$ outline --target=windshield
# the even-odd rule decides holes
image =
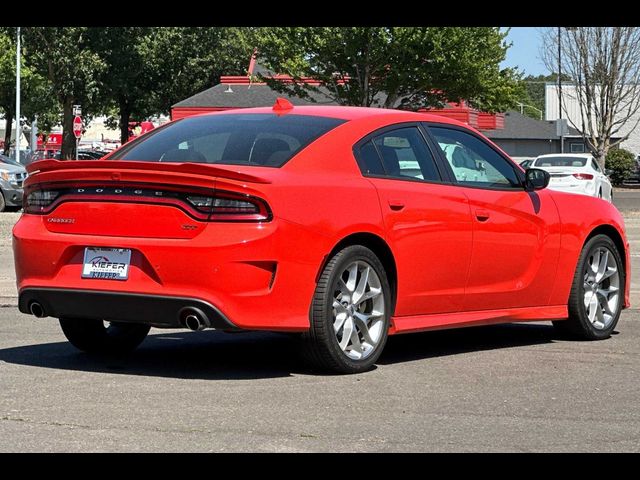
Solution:
[[[188,117],[159,128],[125,146],[110,158],[114,160],[152,161],[163,162],[189,162],[214,164],[249,165],[280,167],[304,147],[328,131],[345,122],[341,119],[301,115],[251,114],[226,114]]]
[[[23,167],[24,165],[20,164],[22,163],[17,162],[13,159],[4,155],[0,155],[0,162],[11,165]]]
[[[588,158],[584,157],[575,157],[559,156],[557,157],[546,157],[540,158],[535,161],[535,166],[538,167],[550,166],[551,167],[584,167],[587,163]]]

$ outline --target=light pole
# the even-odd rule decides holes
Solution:
[[[558,88],[559,110],[559,117],[558,117],[560,136],[560,153],[564,153],[564,134],[562,122],[562,85],[561,62],[561,28],[563,27],[558,26],[557,32],[558,40]]]
[[[15,158],[16,162],[20,162],[20,104],[21,72],[21,61],[20,54],[21,56],[20,27],[17,27],[17,36],[16,59],[16,104],[15,113],[16,127],[15,140],[16,144],[15,151]],[[11,126],[7,124],[7,128],[11,128]]]

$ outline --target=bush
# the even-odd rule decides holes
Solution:
[[[623,149],[613,149],[608,152],[605,163],[607,169],[611,171],[609,177],[614,185],[620,185],[630,176],[634,169],[635,165],[635,158],[634,154],[627,150]]]

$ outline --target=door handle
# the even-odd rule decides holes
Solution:
[[[388,202],[389,206],[391,210],[398,211],[403,209],[405,205],[404,202],[398,199],[389,199]]]
[[[475,211],[476,219],[481,222],[485,222],[486,221],[490,218],[490,214],[489,211],[479,209]]]

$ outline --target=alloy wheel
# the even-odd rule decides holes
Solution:
[[[584,304],[589,322],[598,330],[603,330],[609,327],[617,314],[620,301],[620,273],[615,257],[607,247],[598,247],[589,255],[584,276]]]
[[[338,278],[333,297],[332,311],[333,317],[333,329],[340,348],[346,356],[353,360],[363,360],[373,353],[383,336],[383,330],[385,323],[385,304],[381,281],[373,267],[366,262],[359,260],[349,264]]]

